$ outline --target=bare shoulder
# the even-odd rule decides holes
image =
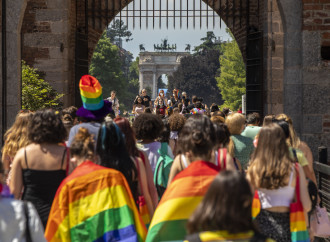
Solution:
[[[299,149],[305,153],[306,152],[311,152],[311,150],[309,146],[305,142],[301,141],[299,147]]]

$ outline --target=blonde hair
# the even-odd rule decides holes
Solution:
[[[70,147],[70,151],[72,156],[76,156],[80,158],[82,158],[86,160],[93,160],[94,156],[94,142],[93,137],[88,131],[86,128],[80,128],[75,136],[73,141]]]
[[[225,121],[225,124],[227,124],[229,131],[231,135],[237,135],[241,134],[242,128],[242,127],[245,123],[246,119],[245,119],[244,115],[243,115],[239,113],[234,113],[229,115],[228,115]]]
[[[295,148],[299,148],[300,143],[301,143],[300,139],[297,135],[294,129],[292,119],[287,115],[283,113],[276,116],[277,121],[278,120],[282,120],[286,121],[289,125],[289,137],[288,142],[291,147]]]
[[[279,125],[275,124],[271,124],[262,128],[259,134],[258,145],[254,151],[251,157],[251,162],[247,172],[251,179],[251,183],[255,188],[276,189],[287,185],[286,183],[287,179],[286,179],[291,171],[290,167],[292,166],[293,162],[290,156],[289,150],[286,142],[284,133],[282,129]]]
[[[28,124],[31,120],[32,114],[31,112],[21,112],[17,114],[14,124],[8,129],[4,136],[4,138],[5,142],[2,151],[3,158],[6,154],[10,157],[14,157],[19,149],[28,145],[30,142],[28,138]]]
[[[216,124],[218,124],[225,123],[225,119],[223,117],[219,116],[212,116],[211,119],[212,122]]]
[[[265,126],[270,124],[274,121],[272,120],[275,119],[275,115],[271,114],[270,115],[266,115],[264,118],[263,122],[263,126]]]

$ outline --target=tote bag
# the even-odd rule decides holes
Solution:
[[[314,232],[314,236],[319,237],[326,238],[330,237],[330,223],[327,211],[325,208],[322,208],[318,206],[317,205],[315,211],[313,211],[310,217],[310,226],[313,232]]]
[[[308,242],[310,241],[308,232],[304,213],[303,206],[300,199],[300,187],[299,178],[298,163],[295,163],[296,173],[296,201],[290,204],[290,221],[291,241],[294,242]]]

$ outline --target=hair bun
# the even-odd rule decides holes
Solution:
[[[203,133],[201,131],[195,130],[197,131],[192,131],[192,139],[195,144],[200,144],[202,142],[203,138]]]
[[[87,129],[86,128],[82,128],[82,126],[78,131],[78,132],[75,137],[75,139],[83,141],[90,138],[91,136],[91,135]]]

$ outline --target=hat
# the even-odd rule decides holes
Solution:
[[[103,118],[112,111],[112,103],[106,100],[103,100],[102,88],[99,82],[95,77],[89,75],[85,75],[81,77],[79,85],[82,102],[83,106],[77,110],[76,114],[81,117],[93,120],[98,120]]]

